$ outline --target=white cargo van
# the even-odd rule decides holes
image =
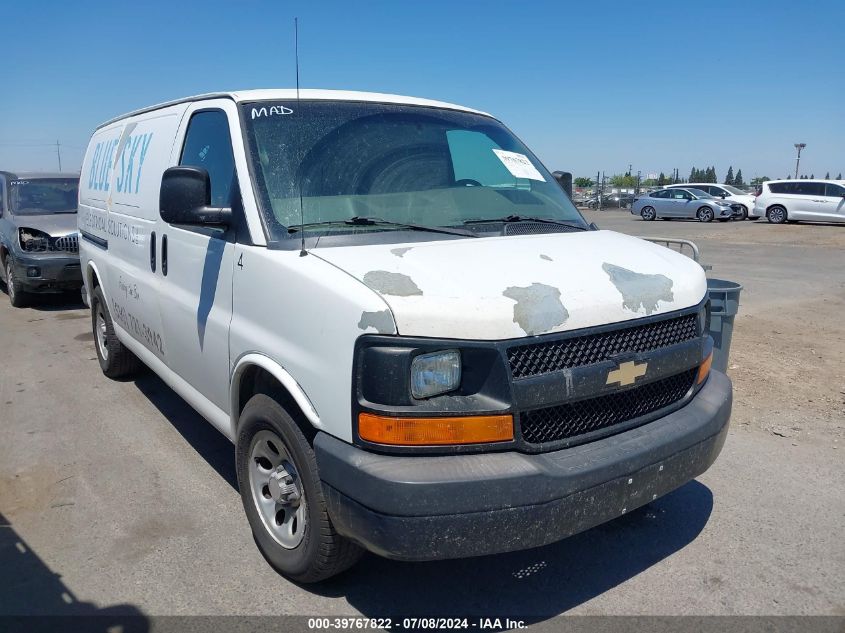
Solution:
[[[262,553],[277,570],[301,582],[319,581],[352,565],[364,549],[404,561],[481,555],[544,545],[618,516],[680,486],[709,468],[725,442],[731,405],[731,384],[725,375],[712,370],[705,274],[697,263],[662,247],[588,225],[547,170],[512,133],[491,115],[444,103],[389,95],[311,90],[265,90],[205,95],[147,108],[105,123],[94,132],[84,160],[80,190],[81,257],[100,365],[108,377],[124,377],[144,362],[235,444],[237,475],[247,517]]]

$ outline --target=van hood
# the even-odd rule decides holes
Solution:
[[[44,232],[53,237],[60,237],[77,232],[77,214],[71,213],[63,214],[23,215],[14,216],[15,224],[18,228],[29,228]]]
[[[703,269],[694,261],[671,250],[640,239],[608,231],[579,232],[453,240],[420,243],[333,247],[310,252],[355,277],[382,297],[391,310],[399,335],[484,340],[496,340],[565,331],[640,318],[697,305],[707,292]],[[374,320],[362,318],[360,326],[363,331],[380,331]]]

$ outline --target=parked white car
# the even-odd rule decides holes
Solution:
[[[90,302],[96,353],[104,374],[117,379],[146,364],[235,444],[236,471],[245,512],[259,548],[275,569],[300,582],[316,582],[352,566],[365,548],[389,558],[423,560],[475,556],[544,545],[612,519],[679,487],[711,466],[725,441],[731,406],[731,382],[711,366],[713,341],[708,334],[707,287],[703,269],[693,260],[646,241],[589,226],[548,171],[510,131],[492,116],[456,105],[392,95],[311,90],[268,90],[206,95],[139,110],[97,128],[84,158],[79,201],[82,269]]]
[[[755,209],[755,214],[767,218],[769,222],[777,224],[800,221],[835,222],[845,222],[845,181],[825,180],[800,180],[786,180],[768,181],[758,186]]]
[[[735,208],[734,219],[743,220],[750,218],[755,219],[760,218],[754,213],[755,197],[756,196],[731,185],[711,183],[686,183],[682,184],[677,184],[667,185],[667,188],[694,188],[705,192],[717,198],[719,198],[738,206]]]

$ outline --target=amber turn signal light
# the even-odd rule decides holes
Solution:
[[[463,416],[455,417],[406,418],[360,413],[358,423],[358,435],[362,440],[380,444],[401,446],[450,445],[512,441],[514,436],[512,415]]]
[[[713,355],[712,350],[707,358],[700,364],[698,371],[696,384],[701,384],[707,377],[710,371],[712,363]]]

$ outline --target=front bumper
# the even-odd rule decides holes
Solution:
[[[16,254],[13,259],[14,274],[18,282],[22,284],[26,292],[34,293],[41,292],[58,292],[79,289],[82,285],[82,279],[79,256],[75,254],[59,253],[43,253],[39,254]]]
[[[382,556],[402,560],[430,560],[468,557],[532,548],[554,542],[617,517],[674,490],[704,472],[715,461],[726,439],[732,401],[731,381],[722,373],[713,370],[706,384],[685,407],[635,429],[583,445],[547,453],[530,455],[512,452],[440,456],[386,456],[364,451],[321,432],[315,438],[314,447],[330,516],[337,531]]]

